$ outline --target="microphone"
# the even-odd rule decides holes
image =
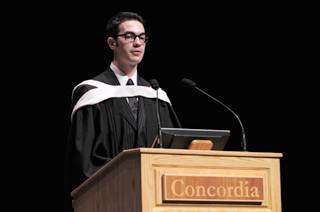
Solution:
[[[202,90],[196,86],[196,83],[195,83],[191,80],[184,78],[183,80],[182,78],[181,84],[186,87],[199,90],[201,92],[209,97],[219,103],[231,112],[237,119],[241,127],[242,133],[242,140],[241,145],[243,149],[243,151],[247,151],[247,146],[246,141],[244,128],[242,123],[240,119],[236,114],[236,113],[231,110],[231,109],[221,102],[207,93]]]
[[[160,118],[159,105],[159,101],[158,94],[159,84],[157,80],[155,79],[151,79],[153,80],[150,80],[151,87],[155,90],[156,90],[156,109],[157,113],[158,127],[158,134],[159,132],[158,138],[159,148],[162,148],[162,141],[161,124]]]
[[[159,88],[159,84],[157,80],[155,79],[151,79],[150,82],[152,88],[156,90],[160,89]]]

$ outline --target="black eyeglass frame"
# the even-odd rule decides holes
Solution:
[[[137,37],[139,37],[139,38],[142,43],[147,43],[149,40],[149,36],[146,35],[146,33],[142,33],[138,35],[134,34],[136,33],[130,32],[125,32],[124,34],[116,35],[116,37],[120,36],[124,36],[124,37],[127,42],[127,37],[126,39],[127,34],[131,34],[135,36],[134,37],[133,41],[128,41],[130,42],[134,42]],[[140,37],[140,36],[144,35],[145,35],[145,38],[143,42],[142,39]]]

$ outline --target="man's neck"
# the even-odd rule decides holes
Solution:
[[[129,78],[133,80],[134,85],[138,85],[137,74],[138,74],[136,70],[135,74],[133,76],[129,77],[124,73],[117,67],[113,64],[113,61],[110,65],[110,67],[115,74],[121,86],[125,86],[127,83]]]
[[[122,65],[122,63],[120,63],[116,60],[115,59],[112,63],[119,69],[124,73],[130,78],[136,73],[137,69],[137,65]]]

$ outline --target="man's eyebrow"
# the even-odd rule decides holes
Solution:
[[[121,34],[131,33],[136,35],[138,34],[133,33],[135,32],[129,31],[127,31]],[[143,32],[137,35],[145,34],[145,32]]]

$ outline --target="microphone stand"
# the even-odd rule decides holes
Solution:
[[[162,137],[161,128],[160,117],[159,112],[160,114],[159,110],[158,95],[158,89],[156,89],[156,108],[157,112],[158,124],[158,131],[159,135],[158,138],[159,148],[163,148],[162,145]]]
[[[194,86],[196,85],[192,86],[204,94],[213,99],[217,102],[219,103],[231,112],[237,119],[240,124],[242,132],[242,138],[241,145],[243,149],[243,151],[247,151],[247,145],[246,141],[244,128],[240,119],[236,114],[236,113],[231,110],[231,109],[221,102],[212,96],[207,93],[196,86]]]

